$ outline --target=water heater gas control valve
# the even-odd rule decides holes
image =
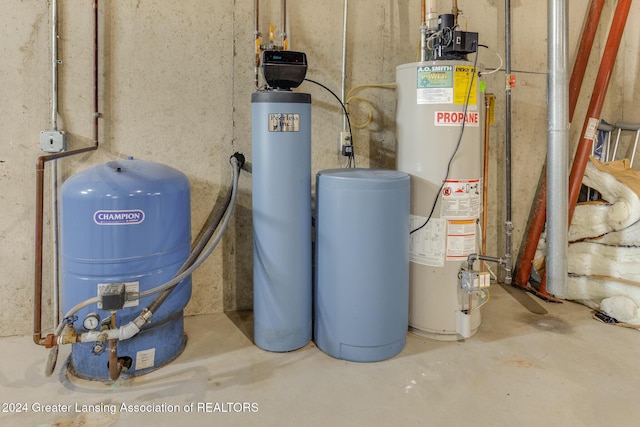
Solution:
[[[475,292],[479,290],[488,288],[490,285],[490,276],[488,272],[477,272],[463,267],[460,271],[459,277],[460,281],[460,285],[463,291],[470,293]]]

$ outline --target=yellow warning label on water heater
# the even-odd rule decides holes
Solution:
[[[466,105],[468,96],[468,105],[477,105],[477,86],[478,80],[476,76],[476,69],[472,66],[456,66],[454,73],[454,104],[461,105]],[[471,90],[469,90],[471,83],[472,85]]]

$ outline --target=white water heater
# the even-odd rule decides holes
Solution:
[[[411,210],[409,326],[414,333],[438,340],[453,340],[471,337],[481,324],[480,298],[461,289],[459,275],[461,266],[466,264],[468,255],[479,252],[479,220],[482,208],[482,154],[483,116],[480,86],[477,70],[473,63],[465,60],[439,60],[404,64],[396,68],[397,95],[397,169],[411,176]]]

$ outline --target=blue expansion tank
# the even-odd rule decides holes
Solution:
[[[375,169],[333,169],[318,172],[316,183],[316,260],[314,301],[315,315],[314,331],[316,343],[321,350],[336,358],[360,362],[372,362],[387,359],[397,354],[404,348],[408,326],[409,284],[409,231],[410,181],[409,175],[399,171]]]
[[[121,160],[94,166],[71,177],[62,186],[61,197],[62,306],[64,314],[79,303],[100,294],[108,284],[124,283],[128,292],[144,292],[170,280],[189,256],[191,241],[190,208],[190,188],[188,180],[183,173],[161,164],[137,160]],[[183,310],[191,296],[191,277],[181,281],[137,336],[119,342],[117,348],[118,358],[127,360],[131,365],[125,375],[135,375],[152,371],[176,358],[182,351],[186,342],[183,326]],[[69,372],[81,378],[109,381],[109,349],[101,353],[95,351],[93,342],[73,344]],[[93,304],[79,311],[74,326],[81,332],[89,328],[99,330],[101,323],[109,319],[111,312],[101,309],[101,304]],[[124,308],[116,311],[116,326],[123,326],[138,316],[143,308],[149,305],[157,295],[151,295],[139,300],[127,302]]]

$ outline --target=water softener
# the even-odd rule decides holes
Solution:
[[[255,344],[262,349],[279,352],[295,350],[307,344],[311,339],[312,330],[311,207],[311,98],[309,94],[292,92],[289,88],[299,86],[306,72],[306,58],[304,53],[269,51],[264,54],[263,68],[268,87],[252,94],[252,151],[253,171],[252,190],[253,234],[254,336]]]

